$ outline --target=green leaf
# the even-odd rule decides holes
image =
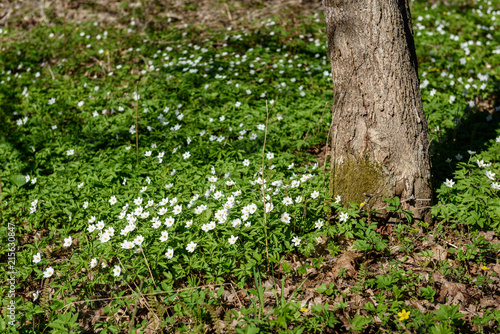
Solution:
[[[244,333],[247,334],[256,334],[260,332],[260,329],[256,327],[250,326],[252,325],[247,325],[244,329]]]
[[[326,284],[324,283],[322,284],[316,288],[316,289],[320,294],[325,292],[328,288]]]
[[[250,288],[249,287],[248,292],[256,296],[259,296],[258,291],[257,293],[256,289]]]
[[[20,187],[27,183],[26,180],[26,176],[22,175],[14,175],[10,177],[10,181],[17,186]]]

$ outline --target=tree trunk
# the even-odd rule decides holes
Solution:
[[[419,84],[418,71],[409,6],[407,0],[323,0],[328,46],[328,56],[330,60],[333,79],[333,95],[331,137],[332,176],[330,190],[333,195],[341,195],[344,204],[348,201],[365,202],[371,207],[378,209],[385,207],[382,198],[399,196],[406,209],[410,209],[417,219],[430,220],[430,211],[424,208],[430,205],[431,194],[428,125],[422,106]]]

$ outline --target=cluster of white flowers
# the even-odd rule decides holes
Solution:
[[[38,199],[35,199],[35,200],[31,202],[30,213],[31,214],[35,213],[37,210]]]

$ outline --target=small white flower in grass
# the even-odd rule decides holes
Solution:
[[[284,212],[281,216],[280,220],[285,223],[289,224],[290,222],[290,215],[286,212]]]
[[[316,199],[319,195],[319,192],[317,191],[315,191],[311,193],[311,197],[312,199]]]
[[[180,214],[182,211],[182,205],[176,205],[173,210],[174,215]]]
[[[235,228],[237,228],[241,226],[241,219],[234,219],[232,222],[232,226]]]
[[[131,249],[135,247],[134,242],[126,240],[124,240],[121,244],[121,248],[124,249]]]
[[[452,188],[455,183],[452,179],[450,180],[451,179],[446,179],[446,181],[444,183],[446,186]]]
[[[241,105],[241,103],[239,101],[235,103],[236,108],[237,107],[240,107]]]
[[[116,277],[120,276],[121,272],[121,267],[119,265],[115,265],[113,271],[113,275]]]
[[[100,236],[99,241],[100,239],[101,243],[105,243],[109,241],[110,239],[110,238],[109,234],[105,233],[104,233]]]
[[[173,183],[170,183],[164,186],[166,187],[164,188],[169,189],[173,187]]]
[[[39,290],[37,290],[37,291],[33,293],[33,302],[34,302],[38,299],[39,295]]]
[[[102,221],[98,221],[97,224],[97,229],[102,230],[105,226],[105,225],[104,221],[100,220]]]
[[[145,187],[142,187],[140,191],[141,193],[146,191],[147,190],[147,186],[143,186]]]
[[[293,240],[292,238],[292,242],[293,242],[295,246],[299,246],[301,241],[302,240],[297,237],[297,236],[294,236]]]
[[[257,124],[257,129],[260,130],[265,130],[265,125],[263,124],[259,124],[258,126]]]
[[[237,236],[235,236],[231,235],[231,236],[228,240],[229,244],[231,245],[235,244],[235,243],[239,237]]]
[[[98,262],[99,261],[95,258],[93,258],[92,260],[91,258],[90,264],[90,268],[92,269],[97,266]]]
[[[208,181],[212,182],[216,182],[217,180],[218,179],[214,176],[210,176],[209,178],[208,176]]]
[[[54,269],[51,267],[47,267],[43,274],[44,279],[45,278],[50,278],[54,273]]]
[[[128,146],[124,148],[127,150],[127,151],[131,149],[131,146]]]
[[[214,193],[213,197],[214,199],[218,199],[224,196],[222,192],[220,191],[218,191]]]
[[[165,254],[165,257],[168,259],[172,259],[174,255],[174,250],[171,248],[169,248]]]
[[[120,235],[125,236],[127,236],[130,231],[127,225],[125,228],[120,231]]]
[[[90,234],[91,233],[96,229],[96,226],[92,224],[88,226],[87,230]]]
[[[199,214],[198,215],[202,213],[206,208],[206,206],[205,205],[201,205],[197,207],[194,210],[195,214]]]
[[[341,196],[339,195],[338,194],[335,198],[335,203],[338,204],[341,202]]]
[[[185,228],[188,228],[192,226],[193,222],[192,220],[188,220],[190,221],[186,221],[185,226]]]
[[[74,155],[74,149],[69,149],[71,150],[66,151],[67,156]]]
[[[496,174],[490,171],[486,171],[486,175],[488,179],[493,180],[494,180],[495,175]]]
[[[82,107],[84,103],[85,102],[82,101],[78,102],[78,107]]]
[[[30,176],[28,175],[25,176],[26,183],[28,183],[30,180]]]
[[[116,204],[117,202],[117,200],[115,196],[113,196],[109,199],[109,203],[112,205]]]
[[[109,227],[103,232],[109,235],[110,237],[114,236],[114,233],[115,231],[113,227]]]
[[[300,185],[300,181],[297,180],[293,180],[291,183],[291,188],[294,188],[299,186]]]
[[[138,246],[141,246],[142,242],[143,244],[144,238],[142,235],[138,235],[133,241],[134,244]]]
[[[133,213],[134,215],[138,216],[142,215],[143,211],[143,207],[141,206],[137,207],[136,207]]]
[[[492,188],[495,190],[499,190],[500,188],[500,184],[497,182],[493,182],[492,184]]]
[[[323,221],[319,220],[315,223],[315,228],[317,229],[321,229],[321,228],[323,225]]]
[[[168,232],[167,231],[163,231],[161,232],[160,241],[163,242],[164,242],[168,240],[169,236]]]
[[[161,222],[159,221],[155,221],[154,223],[153,221],[152,227],[155,229],[159,228],[161,226]]]
[[[170,206],[171,206],[175,205],[178,201],[177,197],[175,197],[171,199],[170,202]]]
[[[82,188],[84,184],[84,182],[83,182],[79,184],[78,183],[78,188]]]
[[[257,134],[256,133],[252,133],[251,135],[250,133],[249,139],[251,140],[255,140],[257,138]]]
[[[248,159],[244,159],[246,160],[243,160],[242,164],[245,166],[249,166],[250,165],[250,161]]]
[[[301,203],[303,198],[301,197],[303,196],[297,196],[297,198],[295,200],[296,203]]]
[[[88,201],[85,201],[83,204],[83,208],[86,209],[87,208],[89,204]]]
[[[167,204],[168,204],[169,200],[168,198],[164,198],[160,201],[159,205],[163,206]]]
[[[191,242],[187,245],[186,249],[188,252],[193,253],[197,245],[197,243]]]
[[[485,164],[483,160],[478,160],[477,163],[478,167],[485,167],[486,164]]]
[[[274,158],[274,153],[270,152],[269,151],[266,155],[266,157],[269,161],[270,160]]]
[[[267,212],[271,212],[274,208],[274,206],[272,202],[268,202],[267,201],[265,210],[266,214]]]
[[[183,157],[183,159],[187,159],[191,156],[190,153],[191,152],[186,152],[182,155]]]
[[[67,247],[71,246],[72,242],[72,238],[70,235],[69,237],[64,239],[63,247]]]
[[[41,260],[41,255],[40,253],[36,253],[38,254],[33,255],[33,263],[35,263],[35,264],[40,262]]]
[[[344,212],[346,213],[341,213],[340,216],[340,222],[346,222],[349,217],[348,213]]]
[[[275,101],[274,100],[270,100],[269,103],[269,104],[273,105]]]
[[[288,197],[285,197],[282,202],[284,206],[285,205],[287,206],[293,204],[293,202],[292,198]]]
[[[134,199],[134,204],[137,205],[141,205],[142,203],[142,197],[136,197],[138,198]]]
[[[226,181],[226,185],[228,186],[232,186],[236,184],[234,181],[230,180],[228,181]]]
[[[500,136],[498,137],[496,137],[496,142],[499,143],[500,143]]]
[[[167,208],[163,207],[158,211],[159,216],[160,215],[164,215],[168,211]]]
[[[168,227],[174,226],[173,225],[175,221],[176,220],[172,217],[168,217],[165,221],[165,225]]]
[[[150,157],[152,153],[152,151],[146,151],[145,154],[146,157]]]

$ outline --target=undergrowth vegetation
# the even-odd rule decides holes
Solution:
[[[0,213],[2,240],[0,287],[3,302],[0,331],[28,333],[152,333],[156,332],[279,333],[399,332],[416,333],[494,332],[500,325],[499,253],[500,209],[500,130],[499,126],[500,8],[491,1],[459,2],[449,6],[411,2],[424,109],[429,121],[434,181],[433,224],[414,221],[397,198],[388,198],[385,218],[363,203],[347,203],[328,194],[329,161],[325,162],[325,146],[331,119],[332,82],[322,13],[291,20],[278,16],[247,27],[226,27],[204,31],[200,25],[171,22],[165,27],[142,29],[132,16],[126,29],[117,29],[98,22],[57,24],[35,27],[28,31],[1,28],[0,81]],[[15,322],[9,319],[10,272],[15,272]]]

